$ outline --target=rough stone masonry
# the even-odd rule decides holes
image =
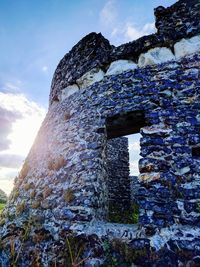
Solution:
[[[144,266],[200,266],[200,103],[200,84],[199,80],[200,50],[200,2],[196,0],[180,0],[169,8],[159,7],[155,9],[156,26],[157,32],[134,41],[117,47],[112,46],[101,34],[91,33],[82,39],[59,63],[54,75],[51,88],[49,110],[31,150],[18,177],[6,207],[1,216],[0,225],[0,267],[13,266]],[[137,183],[137,190],[134,190],[134,200],[139,208],[138,223],[124,221],[124,212],[130,209],[132,203],[128,161],[127,140],[122,136],[139,132],[143,135],[140,141],[141,151],[139,165],[140,174]],[[110,206],[119,208],[120,223],[114,223],[110,217]]]

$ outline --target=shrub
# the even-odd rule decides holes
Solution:
[[[66,162],[63,156],[60,156],[60,157],[54,160],[51,159],[48,163],[48,169],[51,170],[57,171],[61,168],[66,164]]]
[[[39,202],[41,201],[34,201],[31,206],[34,210],[35,209],[39,208],[41,203]]]
[[[72,202],[75,198],[74,191],[72,189],[68,188],[64,193],[64,200],[69,203],[70,202]]]
[[[0,203],[6,203],[7,201],[7,196],[4,191],[0,189]]]
[[[34,188],[34,184],[32,183],[25,183],[24,186],[23,186],[25,191],[27,191],[31,189],[32,188]]]
[[[48,197],[52,192],[52,189],[50,187],[46,186],[44,189],[43,193],[43,197],[44,199]]]
[[[34,191],[33,189],[30,193],[30,198],[33,199],[35,197],[36,193],[35,189]]]
[[[24,213],[24,211],[26,207],[26,204],[24,199],[23,201],[16,206],[16,211],[17,215],[21,214],[23,211]]]

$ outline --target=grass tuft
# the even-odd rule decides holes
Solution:
[[[61,168],[64,167],[65,163],[66,165],[66,162],[63,156],[61,156],[58,158],[53,160],[51,159],[48,163],[48,169],[51,170],[57,171]]]
[[[0,214],[1,214],[5,206],[5,203],[0,203]]]

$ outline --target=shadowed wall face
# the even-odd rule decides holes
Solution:
[[[116,138],[108,140],[107,144],[106,153],[107,160],[108,180],[107,184],[108,184],[108,207],[109,212],[108,216],[108,220],[112,222],[116,217],[116,216],[121,217],[121,221],[123,222],[123,218],[126,212],[130,210],[131,200],[131,190],[130,186],[129,167],[128,139],[124,137],[119,137],[121,138]]]

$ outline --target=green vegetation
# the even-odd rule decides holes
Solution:
[[[104,253],[105,257],[106,261],[105,259],[105,265],[104,263],[103,267],[113,267],[117,266],[118,263],[116,257],[112,255],[112,247],[110,242],[106,241],[104,241],[103,246]]]
[[[2,211],[4,208],[7,201],[7,196],[4,191],[0,189],[0,213],[1,215]]]
[[[76,237],[72,236],[66,238],[66,243],[68,250],[68,258],[70,259],[71,265],[73,267],[77,267],[82,265],[88,258],[89,257],[82,258],[85,246],[85,243],[83,242],[76,242],[78,241]]]
[[[0,203],[0,215],[5,206],[5,203]]]
[[[139,221],[139,206],[138,205],[134,203],[131,208],[131,216],[130,214],[131,219],[133,222],[133,224],[137,224]]]
[[[135,203],[134,202],[131,206],[131,208],[122,212],[118,207],[117,204],[115,207],[115,205],[109,208],[109,221],[115,223],[132,224],[137,224],[139,220],[139,206]]]
[[[7,196],[4,191],[0,189],[0,203],[6,203],[7,201]]]
[[[105,261],[102,266],[103,267],[115,267],[120,266],[127,267],[131,267],[133,262],[137,262],[138,261],[140,262],[147,257],[148,257],[148,249],[146,246],[142,247],[139,249],[133,248],[133,247],[122,240],[117,238],[115,238],[111,240],[105,240],[103,244],[103,248],[105,257]]]
[[[65,247],[60,252],[59,257],[57,254],[56,258],[54,258],[52,266],[57,267],[57,266],[76,267],[83,266],[86,260],[87,261],[89,259],[90,255],[90,252],[88,255],[84,253],[86,252],[89,244],[87,240],[83,237],[79,236],[76,236],[72,234],[67,233],[65,239]],[[62,259],[62,265],[60,265],[59,260],[59,258]]]
[[[197,206],[197,212],[199,212],[200,214],[200,203],[198,203]]]

